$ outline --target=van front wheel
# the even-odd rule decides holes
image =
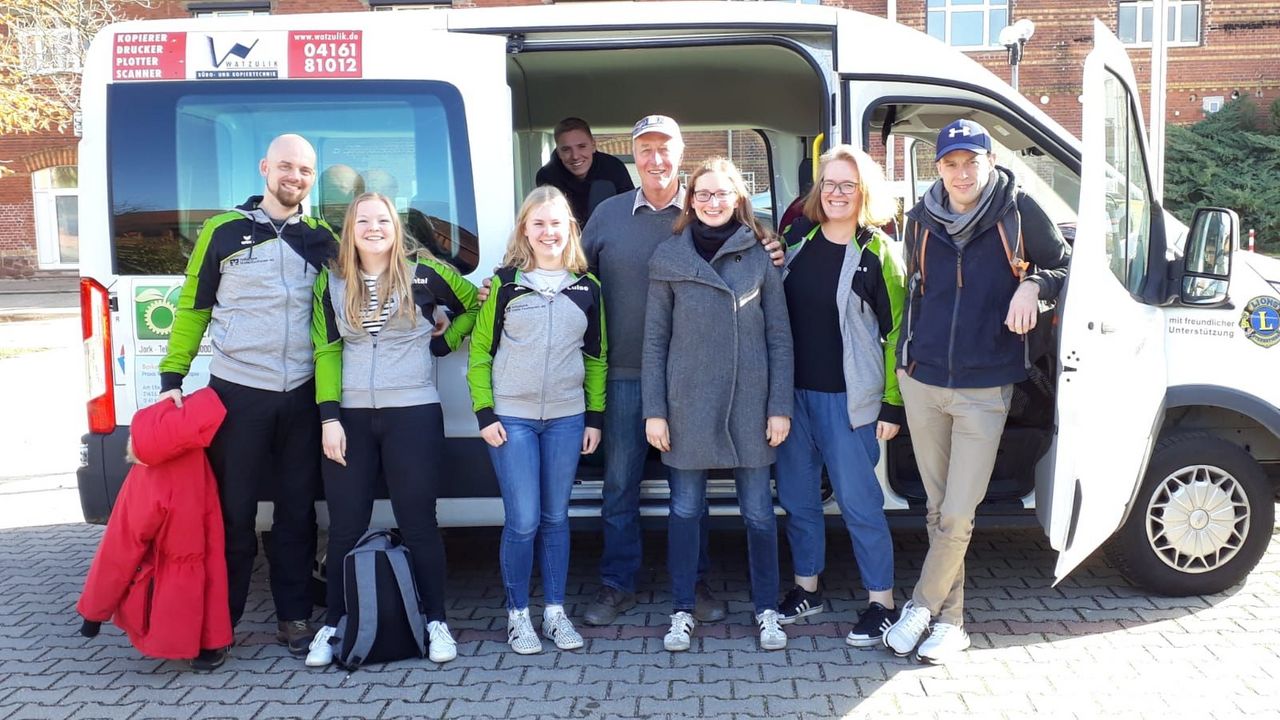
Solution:
[[[1260,465],[1245,450],[1227,440],[1204,434],[1169,437],[1158,443],[1128,518],[1107,547],[1108,557],[1131,582],[1153,592],[1170,596],[1185,596],[1217,593],[1238,583],[1258,564],[1268,545],[1274,522],[1274,493]]]

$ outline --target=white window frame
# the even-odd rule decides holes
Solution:
[[[256,8],[226,8],[222,9],[198,10],[193,11],[193,18],[227,17],[237,17],[255,15],[270,15],[269,10]]]
[[[81,67],[80,62],[84,49],[81,45],[77,31],[73,28],[64,26],[51,26],[32,25],[12,28],[17,37],[20,56],[24,70],[32,74],[39,75],[62,73],[78,73]]]
[[[36,236],[37,261],[40,268],[52,270],[78,268],[78,262],[64,262],[61,258],[61,250],[58,232],[57,201],[58,197],[76,197],[78,202],[79,191],[78,187],[67,188],[37,187],[36,174],[53,170],[53,168],[46,168],[32,173],[32,188],[33,208]]]
[[[969,3],[958,3],[954,0],[942,0],[942,7],[932,7],[926,2],[926,16],[925,31],[928,32],[928,19],[931,14],[938,13],[943,14],[943,37],[937,38],[953,48],[964,51],[982,51],[1003,49],[998,40],[998,29],[993,36],[990,26],[990,14],[992,10],[1004,10],[1006,14],[1006,25],[1012,23],[1012,0],[985,0]],[[986,43],[975,45],[960,45],[952,43],[952,14],[958,12],[977,12],[981,11],[983,18],[983,36]]]
[[[1204,14],[1204,3],[1200,0],[1167,0],[1167,8],[1173,15],[1173,23],[1166,22],[1166,35],[1172,33],[1175,39],[1167,41],[1167,47],[1192,47],[1201,45],[1203,41]],[[1143,11],[1148,10],[1154,13],[1154,0],[1119,0],[1117,4],[1116,33],[1120,37],[1120,23],[1119,16],[1122,8],[1132,7],[1135,14],[1135,40],[1131,41],[1121,40],[1126,47],[1151,47],[1151,40],[1142,40],[1144,32]],[[1187,6],[1194,6],[1198,9],[1195,39],[1191,41],[1182,40],[1182,9]],[[1150,35],[1153,28],[1146,26],[1146,34]]]
[[[375,0],[369,3],[371,11],[413,11],[446,9],[450,9],[452,6],[451,0],[424,0],[420,2],[386,3]]]

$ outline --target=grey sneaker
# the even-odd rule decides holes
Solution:
[[[215,649],[204,649],[200,650],[198,655],[190,661],[190,666],[193,671],[199,673],[204,673],[211,672],[219,668],[226,662],[228,655],[228,648],[217,648]]]
[[[582,648],[584,644],[584,639],[577,631],[565,612],[561,611],[544,614],[542,629],[543,636],[553,641],[557,648],[561,650],[572,650]]]
[[[709,623],[724,620],[727,615],[727,603],[716,598],[707,584],[702,581],[698,581],[695,586],[695,608],[692,616],[700,623]]]
[[[542,645],[533,628],[528,607],[518,610],[510,610],[508,616],[508,642],[513,651],[522,655],[536,654],[542,652]]]
[[[299,656],[304,656],[308,654],[311,643],[316,631],[306,619],[301,620],[281,621],[277,622],[277,641],[286,646],[291,654]]]
[[[584,613],[583,620],[587,625],[596,626],[609,625],[616,619],[619,614],[634,607],[636,603],[634,593],[628,593],[606,585],[602,585]]]

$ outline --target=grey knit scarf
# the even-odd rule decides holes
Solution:
[[[1008,180],[993,167],[990,176],[976,205],[967,212],[957,213],[951,209],[942,180],[935,181],[924,198],[925,208],[934,219],[945,228],[949,236],[958,248],[962,248],[971,240],[978,226],[978,222],[990,205],[998,190],[1004,186]]]

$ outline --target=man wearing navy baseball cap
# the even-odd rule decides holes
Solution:
[[[1021,190],[1012,171],[996,164],[996,152],[986,128],[970,119],[958,119],[944,127],[937,136],[935,160],[940,177],[906,215],[904,252],[908,276],[908,305],[898,347],[898,373],[915,457],[927,495],[926,520],[931,543],[917,583],[897,622],[884,635],[884,644],[898,655],[932,663],[945,663],[969,647],[971,641],[963,628],[964,557],[970,540],[976,508],[986,494],[1015,384],[1026,379],[1030,360],[1026,336],[1037,324],[1040,300],[1055,300],[1064,282],[1070,252],[1059,231],[1039,205]]]

